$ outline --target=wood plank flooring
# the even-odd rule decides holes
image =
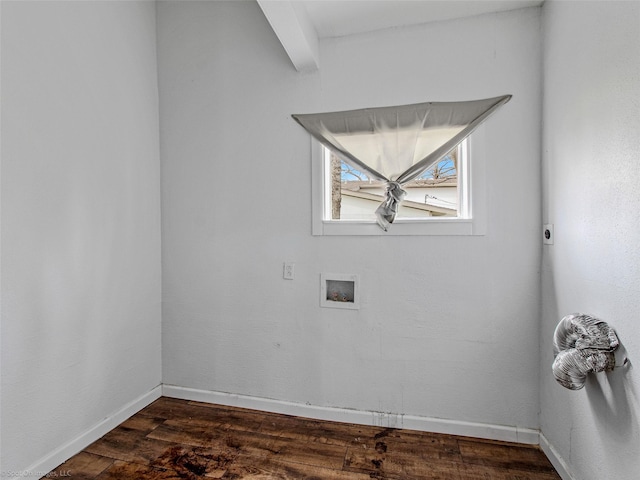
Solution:
[[[88,480],[183,480],[238,479],[316,480],[323,479],[348,480],[382,479],[389,480],[427,479],[456,480],[556,480],[561,479],[538,447],[446,435],[328,422],[162,397],[132,417],[51,472],[48,477]]]

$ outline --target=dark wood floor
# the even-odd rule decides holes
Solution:
[[[49,478],[116,480],[133,479],[157,480],[178,479],[194,480],[211,478],[232,479],[315,479],[357,480],[384,479],[394,480],[423,479],[466,480],[556,480],[560,478],[538,447],[446,435],[327,422],[162,397],[51,472]]]

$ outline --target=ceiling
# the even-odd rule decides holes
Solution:
[[[312,71],[319,69],[318,54],[318,41],[323,38],[349,35],[396,27],[433,22],[541,5],[544,0],[257,0],[265,15],[290,57],[295,67],[300,71]]]
[[[347,35],[394,27],[440,21],[482,14],[540,5],[542,1],[528,0],[402,0],[349,1],[339,0],[301,0],[303,5],[320,38]]]

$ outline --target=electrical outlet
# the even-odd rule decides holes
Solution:
[[[548,245],[553,245],[554,243],[554,225],[552,224],[547,224],[543,225],[543,244]]]
[[[294,270],[295,264],[293,263],[285,262],[283,265],[283,277],[284,279],[293,280],[294,278],[295,272],[295,268]]]

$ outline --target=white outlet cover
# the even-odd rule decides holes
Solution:
[[[287,262],[286,261],[283,265],[283,278],[289,280],[293,280],[295,277],[295,263]]]

